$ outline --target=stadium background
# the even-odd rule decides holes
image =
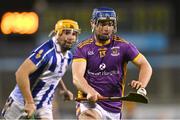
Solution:
[[[15,83],[15,72],[24,59],[27,57],[30,51],[41,43],[48,39],[48,34],[54,27],[57,20],[67,18],[77,20],[82,30],[82,34],[79,36],[80,40],[88,36],[91,31],[89,22],[90,22],[91,13],[94,7],[106,6],[113,7],[116,11],[118,18],[118,34],[136,45],[139,50],[147,57],[153,68],[153,76],[147,88],[148,96],[150,99],[150,105],[137,104],[130,107],[135,109],[131,113],[123,115],[128,115],[132,114],[132,118],[167,119],[175,119],[180,118],[179,112],[180,110],[180,93],[179,95],[180,87],[180,78],[179,74],[180,68],[180,40],[180,14],[179,1],[171,0],[153,0],[149,1],[141,0],[69,0],[67,2],[58,0],[12,0],[2,0],[0,4],[0,23],[1,25],[3,13],[10,12],[28,12],[32,11],[37,13],[39,17],[39,27],[35,33],[30,35],[22,34],[3,34],[2,30],[0,30],[0,110],[1,110],[9,94],[14,87]],[[63,97],[59,96],[55,100],[54,114],[56,119],[71,119],[75,118],[75,102],[63,102]],[[76,90],[72,83],[71,69],[69,69],[65,76],[64,81],[69,89],[76,93]],[[132,79],[137,78],[137,69],[130,64],[128,66],[128,72],[127,83]],[[126,88],[126,93],[131,89]],[[124,112],[126,114],[126,108]]]

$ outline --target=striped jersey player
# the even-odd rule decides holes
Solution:
[[[35,104],[36,102],[37,109],[41,108],[42,106],[49,105],[53,96],[53,94],[59,82],[62,78],[68,66],[71,62],[72,58],[72,53],[69,51],[68,51],[63,55],[57,42],[55,38],[53,36],[53,38],[49,40],[39,47],[33,51],[29,57],[27,58],[29,59],[36,65],[37,69],[37,70],[29,75],[30,83],[30,87]],[[24,99],[22,95],[18,85],[17,84],[15,88],[12,92],[10,96],[16,101],[20,101],[18,102],[23,105],[24,103]]]
[[[70,50],[72,46],[76,41],[80,30],[77,22],[72,20],[64,19],[66,20],[59,20],[56,24],[54,32],[53,30],[54,35],[51,39],[45,42],[37,48],[33,50],[29,56],[19,68],[16,73],[16,78],[17,84],[14,89],[11,93],[2,112],[5,119],[19,119],[26,111],[27,117],[31,117],[33,113],[35,118],[36,119],[53,119],[52,110],[52,100],[55,90],[59,84],[61,88],[68,97],[69,95],[69,99],[72,99],[73,97],[72,93],[67,89],[61,79],[65,73],[72,60],[72,54]]]

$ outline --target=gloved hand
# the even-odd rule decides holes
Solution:
[[[137,93],[142,95],[145,96],[147,95],[147,93],[146,89],[141,87],[141,89],[140,87],[137,91]]]

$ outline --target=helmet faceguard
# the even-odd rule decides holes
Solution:
[[[104,7],[100,7],[102,8],[96,8],[93,10],[92,17],[91,21],[95,23],[95,25],[97,25],[99,21],[105,20],[109,21],[107,20],[110,20],[114,22],[114,33],[117,32],[117,25],[116,14],[114,10],[115,9]],[[92,31],[94,31],[94,28],[92,28]]]

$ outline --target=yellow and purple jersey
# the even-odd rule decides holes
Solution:
[[[89,38],[79,43],[76,49],[74,54],[73,61],[86,61],[87,63],[86,71],[84,76],[90,86],[92,86],[95,90],[101,94],[101,95],[110,97],[115,96],[119,96],[117,97],[123,96],[125,82],[126,72],[126,66],[128,62],[133,60],[137,58],[140,54],[136,47],[131,43],[128,42],[124,40],[118,36],[114,35],[112,38],[103,45],[95,41],[93,37],[92,36]],[[120,112],[122,104],[122,102],[115,102],[99,101],[98,104],[106,110],[112,112],[116,112],[116,113]]]

